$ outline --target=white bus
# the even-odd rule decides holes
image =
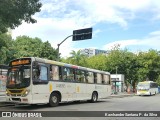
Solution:
[[[36,104],[49,103],[50,106],[56,106],[61,102],[75,101],[86,100],[93,102],[97,102],[98,99],[103,98],[104,98],[111,95],[111,88],[110,73],[108,72],[82,67],[55,61],[40,58],[32,57],[28,57],[26,58],[22,58],[11,61],[9,65],[9,70],[8,70],[6,87],[7,87],[6,93],[7,95],[7,101],[23,104]]]
[[[139,82],[137,86],[137,95],[151,95],[155,94],[155,96],[158,92],[158,84],[156,82],[150,81],[145,81],[143,82]]]

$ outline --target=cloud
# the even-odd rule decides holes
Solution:
[[[160,50],[160,44],[156,44],[159,43],[160,37],[160,31],[155,31],[150,33],[149,34],[149,35],[142,39],[138,39],[124,40],[120,40],[113,42],[107,44],[103,46],[103,49],[106,50],[111,50],[115,45],[119,44],[121,46],[119,47],[123,49],[125,48],[129,48],[134,50],[138,50],[139,47],[143,48],[141,47],[143,47],[147,49],[155,49]]]
[[[122,0],[119,1],[115,0],[60,0],[40,0],[43,4],[42,8],[40,13],[35,13],[37,14],[33,17],[38,20],[36,24],[30,24],[24,23],[20,26],[14,30],[12,32],[13,39],[14,38],[21,35],[26,35],[32,37],[38,37],[42,39],[44,41],[48,40],[52,45],[55,48],[57,48],[57,44],[59,43],[68,36],[71,35],[73,30],[88,27],[92,27],[100,23],[107,23],[116,24],[120,26],[125,30],[128,26],[128,20],[136,18],[136,14],[140,11],[142,11],[146,12],[146,10],[150,12],[153,11],[155,12],[154,17],[155,20],[159,19],[160,13],[159,14],[160,6],[159,1],[157,0]],[[74,48],[74,43],[69,39],[63,43],[61,49],[60,47],[60,52],[64,54],[61,55],[64,56],[68,55],[70,50],[75,50],[78,48]],[[122,42],[124,46],[127,46],[127,44],[136,44],[138,40],[134,40],[124,41],[122,39],[121,44]],[[98,28],[94,30],[93,37],[99,37],[95,35],[102,30]],[[148,9],[148,8],[152,8],[153,9]]]

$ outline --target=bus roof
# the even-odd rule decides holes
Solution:
[[[21,59],[26,58],[30,58],[34,61],[43,62],[41,63],[55,64],[56,65],[68,67],[78,69],[89,71],[101,73],[107,74],[111,74],[109,72],[98,70],[85,67],[74,65],[65,63],[52,60],[44,59],[45,58],[31,57],[24,57],[22,58],[18,58]]]

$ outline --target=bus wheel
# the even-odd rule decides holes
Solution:
[[[59,106],[58,105],[60,101],[60,98],[58,94],[57,93],[53,93],[50,95],[49,104],[51,107]]]
[[[92,103],[97,102],[98,96],[99,95],[95,92],[93,92],[91,100]]]
[[[150,97],[152,95],[150,91]]]

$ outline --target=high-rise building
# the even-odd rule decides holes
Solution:
[[[79,50],[81,51],[81,54],[83,54],[89,57],[100,54],[108,54],[108,51],[96,49],[90,48],[87,48]]]

